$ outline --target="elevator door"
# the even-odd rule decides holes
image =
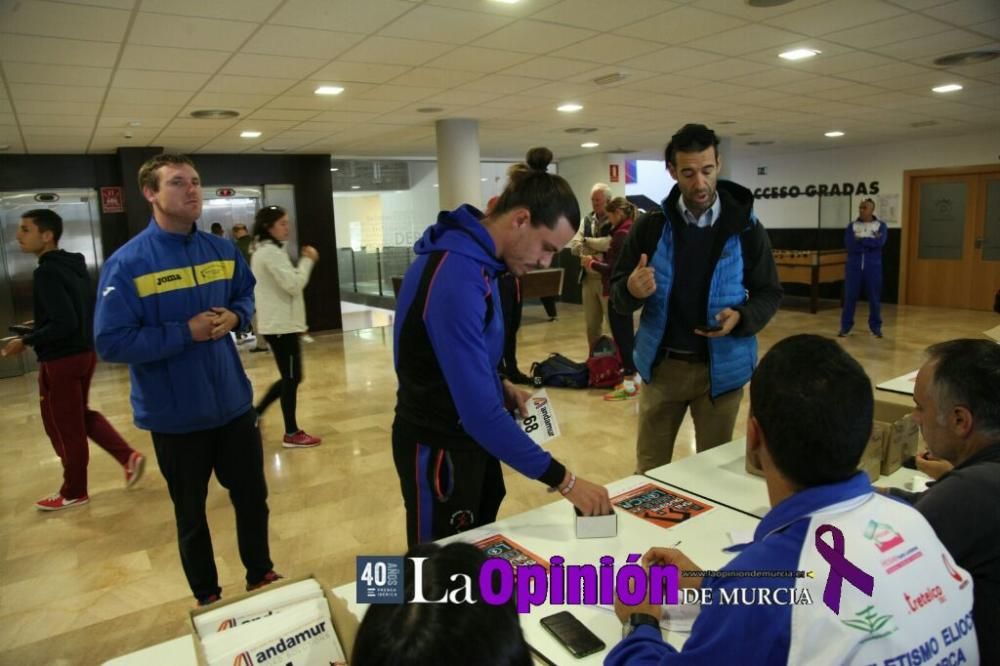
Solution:
[[[95,288],[102,255],[96,191],[89,190],[55,190],[40,192],[0,192],[0,269],[0,324],[3,336],[9,335],[7,326],[33,319],[32,273],[37,265],[37,257],[22,252],[16,238],[17,229],[22,215],[33,209],[50,208],[62,217],[64,229],[58,246],[65,251],[83,254]],[[0,377],[16,376],[37,369],[35,354],[29,350],[17,357],[0,357]]]
[[[297,233],[295,221],[294,188],[290,185],[266,184],[259,187],[203,185],[203,208],[201,217],[198,222],[198,229],[209,232],[213,223],[218,222],[222,227],[225,238],[233,240],[232,227],[239,222],[245,225],[249,233],[253,234],[255,213],[264,205],[280,205],[288,212],[290,221],[289,228],[290,232],[286,247],[291,255],[297,259]]]

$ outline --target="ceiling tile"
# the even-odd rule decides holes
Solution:
[[[861,49],[867,49],[876,44],[883,44],[917,38],[945,31],[949,29],[948,25],[917,14],[911,13],[872,23],[853,27],[849,29],[824,35],[824,39],[844,44]]]
[[[445,44],[388,37],[375,36],[367,39],[344,53],[339,59],[343,61],[414,66],[423,64],[432,59],[442,55],[454,47]]]
[[[22,63],[5,63],[4,68],[7,80],[13,83],[28,83],[87,86],[106,86],[109,82],[112,70],[107,68],[97,68],[60,65],[42,65]]]
[[[174,116],[183,106],[183,104],[166,104],[118,103],[112,103],[106,102],[103,109],[103,116],[124,117],[153,117],[165,115]],[[148,100],[154,98],[142,98]]]
[[[464,46],[426,63],[426,66],[486,73],[493,73],[531,59],[532,55],[508,51],[468,46]]]
[[[755,22],[789,13],[806,7],[823,3],[828,0],[797,0],[793,3],[782,4],[774,7],[757,7],[751,6],[744,2],[735,2],[731,0],[695,0],[689,6],[738,17]]]
[[[380,35],[455,44],[466,44],[511,23],[514,19],[502,16],[422,5],[399,17],[379,32]]]
[[[118,42],[124,37],[131,12],[112,9],[35,0],[31,2],[21,2],[9,3],[10,7],[0,8],[3,13],[3,19],[0,23],[0,33],[32,35],[107,42]]]
[[[209,79],[210,75],[201,73],[171,72],[142,70],[118,69],[112,83],[112,88],[129,88],[175,90],[180,91],[195,91],[201,88]]]
[[[466,90],[512,94],[535,88],[546,83],[544,80],[519,76],[512,76],[495,74],[485,76],[478,80],[460,86],[460,90]]]
[[[42,101],[38,100],[14,100],[14,106],[19,116],[43,114],[56,115],[80,115],[95,116],[100,110],[101,104],[97,102]]]
[[[692,42],[724,32],[745,24],[744,20],[734,17],[715,13],[687,6],[683,6],[614,30],[619,34],[670,44],[680,44]]]
[[[567,79],[586,71],[592,71],[593,63],[584,61],[550,57],[544,56],[522,63],[503,71],[503,75],[524,76],[555,80]]]
[[[693,69],[708,63],[723,60],[725,56],[685,47],[670,47],[660,51],[651,53],[624,61],[620,64],[640,69],[665,73]]]
[[[363,99],[394,102],[399,101],[411,102],[423,99],[441,90],[437,88],[399,86],[388,84],[385,84],[375,87],[361,94],[359,98]]]
[[[394,65],[359,63],[336,61],[313,73],[310,79],[317,80],[324,80],[330,83],[383,83],[392,79],[411,69],[408,65]]]
[[[450,106],[454,105],[469,106],[473,106],[486,103],[495,99],[502,94],[498,92],[480,92],[468,90],[452,90],[434,94],[426,100],[436,106]]]
[[[93,87],[20,83],[10,83],[11,96],[15,99],[20,100],[62,101],[73,102],[102,102],[107,89],[103,87]]]
[[[129,35],[129,43],[146,45],[215,50],[234,51],[240,47],[257,27],[255,23],[216,19],[165,15],[140,12],[137,16]]]
[[[360,34],[271,25],[265,25],[260,28],[242,48],[242,52],[298,57],[317,58],[329,60],[339,55],[362,40],[364,36]]]
[[[303,78],[326,64],[327,60],[310,58],[296,58],[272,55],[266,55],[241,53],[233,56],[219,72],[225,74],[248,76],[262,76],[278,78]]]
[[[400,0],[381,0],[374,2],[367,0],[288,0],[269,22],[273,24],[332,30],[345,30],[361,33],[373,33],[386,25],[395,18],[414,8],[413,3]]]
[[[188,16],[259,22],[263,22],[281,2],[281,0],[212,0],[208,3],[204,0],[142,0],[141,11],[164,14],[172,14]]]
[[[210,74],[215,73],[231,55],[227,52],[199,49],[188,49],[132,44],[126,44],[123,50],[119,67],[131,69],[205,73]]]
[[[776,17],[765,19],[766,23],[792,31],[810,35],[824,35],[856,26],[861,26],[905,13],[905,9],[877,0],[838,0],[820,5],[796,11]]]
[[[678,5],[662,0],[633,0],[617,3],[611,11],[605,0],[564,0],[532,15],[533,19],[543,20],[587,29],[600,28],[604,30],[612,30],[673,8]]]
[[[712,80],[733,80],[733,83],[740,83],[740,79],[747,79],[746,84],[757,84],[756,75],[762,72],[774,69],[767,64],[730,58],[705,64],[698,68],[699,77]]]
[[[130,104],[139,101],[153,102],[160,104],[177,106],[185,104],[191,97],[191,91],[185,91],[154,89],[112,88],[108,91],[104,104]]]
[[[272,109],[266,108],[254,112],[249,118],[251,119],[274,120],[292,120],[301,122],[310,119],[318,113],[311,110],[302,110]]]
[[[922,10],[924,14],[954,25],[966,26],[972,29],[976,29],[976,25],[988,21],[1000,19],[1000,3],[989,0],[958,0]]]
[[[217,75],[208,82],[204,89],[205,92],[267,94],[274,96],[282,94],[288,88],[297,82],[295,79],[258,77],[223,75]]]
[[[102,67],[114,67],[120,46],[114,43],[97,42],[23,35],[5,34],[0,38],[0,61],[15,62]]]
[[[89,115],[38,114],[27,115],[18,119],[22,127],[54,127],[93,128],[96,122],[96,113]]]
[[[542,54],[592,38],[598,33],[592,30],[587,30],[538,21],[528,20],[520,20],[493,33],[480,40],[477,46]]]
[[[709,40],[704,40],[697,45],[708,51],[734,56],[754,52],[767,47],[781,47],[806,39],[801,34],[787,31],[761,24],[747,25],[715,35]]]
[[[412,69],[391,80],[392,85],[416,86],[443,89],[454,87],[477,79],[481,76],[479,73],[426,67]]]
[[[861,82],[877,82],[901,76],[906,76],[931,71],[929,68],[922,67],[908,63],[898,62],[888,64],[872,68],[866,68],[859,70],[842,72],[838,73],[839,77]]]
[[[984,36],[964,30],[955,29],[915,39],[906,40],[886,45],[874,45],[869,50],[891,57],[909,60],[925,61],[927,65],[934,56],[955,52],[972,49],[990,44],[990,40]]]
[[[818,74],[830,75],[848,71],[854,71],[860,69],[873,68],[894,63],[891,59],[884,56],[863,51],[856,51],[845,54],[811,58],[799,64],[799,69]]]
[[[247,108],[254,108],[264,105],[273,99],[277,95],[269,94],[235,93],[231,92],[225,93],[201,92],[190,98],[186,103],[203,108],[228,108],[232,107]]]
[[[553,51],[547,55],[589,61],[602,64],[613,64],[631,58],[662,49],[663,45],[659,43],[611,33],[601,33],[583,42]]]
[[[98,128],[114,128],[123,129],[128,127],[129,123],[135,122],[139,122],[142,129],[155,130],[163,128],[170,122],[171,118],[165,117],[111,117],[104,115],[98,119]]]

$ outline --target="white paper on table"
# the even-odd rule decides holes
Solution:
[[[929,477],[924,475],[920,475],[914,477],[909,484],[911,493],[912,492],[920,493],[928,489],[928,484],[934,480]]]
[[[258,664],[264,666],[283,666],[291,662],[298,666],[327,666],[332,663],[345,663],[346,659],[331,620],[326,598],[301,602],[276,615],[269,616],[227,631],[215,633],[201,640],[209,666],[230,666],[234,664]]]
[[[299,582],[269,589],[247,598],[195,616],[194,623],[199,635],[205,637],[214,633],[231,629],[281,611],[293,605],[309,599],[324,599],[323,591],[316,579],[308,579]]]
[[[878,389],[911,395],[914,395],[916,377],[918,373],[918,369],[904,375],[879,384],[875,387]]]
[[[515,413],[515,417],[522,430],[528,434],[535,443],[541,445],[560,435],[559,427],[554,412],[551,401],[545,389],[539,389],[527,400],[526,405],[528,416],[523,419],[519,413]]]
[[[732,545],[751,544],[754,540],[754,531],[750,530],[733,530],[728,532],[729,537]]]

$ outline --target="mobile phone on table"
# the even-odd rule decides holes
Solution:
[[[604,650],[606,646],[604,642],[567,610],[545,617],[540,620],[543,627],[551,634],[577,658],[581,658]]]
[[[716,322],[712,322],[703,325],[697,326],[695,330],[704,333],[711,333],[721,331],[723,327],[720,323]]]

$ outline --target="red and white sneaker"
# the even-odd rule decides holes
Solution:
[[[145,461],[145,456],[135,450],[130,456],[125,466],[125,476],[126,488],[130,488],[143,476]]]
[[[82,505],[89,503],[89,497],[85,496],[73,499],[65,498],[61,494],[57,493],[40,500],[35,503],[35,508],[42,511],[56,511]]]
[[[286,448],[308,448],[317,446],[322,442],[321,438],[315,437],[308,434],[300,430],[292,435],[285,434],[283,438],[282,446]]]

